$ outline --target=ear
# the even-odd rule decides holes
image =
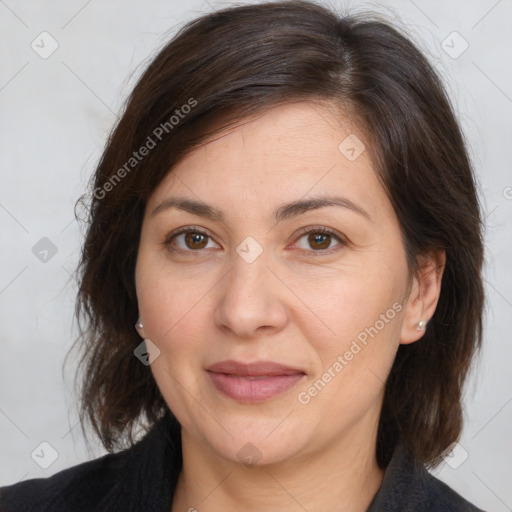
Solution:
[[[428,322],[432,317],[435,311],[440,294],[442,277],[444,271],[446,259],[446,254],[444,250],[437,250],[418,258],[419,268],[417,275],[412,278],[411,290],[408,297],[403,318],[400,341],[401,344],[410,344],[420,339],[428,328],[428,323],[425,329],[418,330],[418,322],[423,321]]]

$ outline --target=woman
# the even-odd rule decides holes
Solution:
[[[230,8],[199,18],[182,29],[151,63],[136,86],[97,167],[91,198],[90,223],[81,258],[78,315],[82,321],[83,377],[81,420],[88,419],[110,454],[43,479],[27,481],[1,489],[1,511],[162,511],[297,510],[324,511],[479,510],[427,472],[459,438],[462,425],[461,394],[463,382],[482,335],[482,224],[473,174],[459,127],[437,75],[413,44],[387,23],[367,17],[343,17],[310,2],[291,1]],[[151,431],[135,443],[133,430],[145,416]],[[114,453],[128,439],[130,446]]]

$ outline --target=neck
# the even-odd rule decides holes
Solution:
[[[172,512],[200,510],[206,512],[216,512],[222,510],[242,510],[247,511],[278,510],[285,512],[303,510],[339,510],[355,512],[365,512],[380,487],[385,472],[376,465],[375,433],[363,432],[358,442],[351,436],[347,436],[342,440],[328,445],[323,451],[295,457],[277,464],[249,467],[241,463],[229,461],[215,454],[206,446],[183,429],[182,434],[183,466],[174,495]]]

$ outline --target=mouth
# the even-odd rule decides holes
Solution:
[[[269,361],[265,361],[247,364],[231,361],[225,361],[206,368],[213,386],[224,395],[243,403],[256,403],[268,400],[292,388],[305,377],[306,373],[302,370],[282,365]]]

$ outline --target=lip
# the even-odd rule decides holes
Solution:
[[[254,403],[266,401],[290,389],[306,376],[305,371],[269,361],[264,361],[246,364],[231,360],[214,364],[206,369],[215,388],[225,395],[235,400],[245,403]]]

